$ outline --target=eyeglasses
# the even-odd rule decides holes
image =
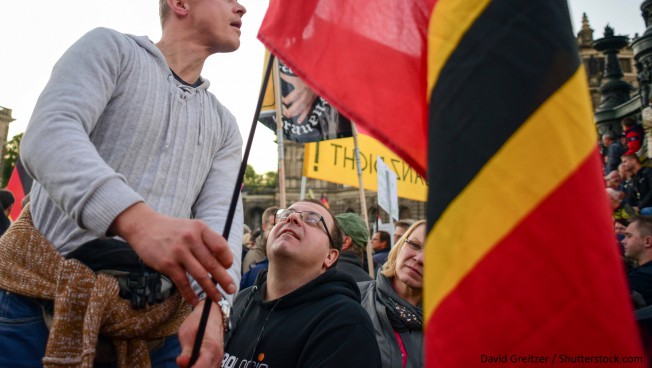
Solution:
[[[409,245],[411,249],[412,249],[418,253],[423,252],[424,249],[422,244],[419,243],[413,240],[407,239],[406,238],[404,242]]]
[[[275,224],[288,219],[290,215],[295,214],[299,214],[303,222],[314,225],[320,222],[322,223],[330,242],[331,247],[335,249],[335,246],[330,233],[328,229],[327,225],[323,217],[319,213],[312,211],[297,211],[293,209],[281,209],[276,212],[275,220]]]

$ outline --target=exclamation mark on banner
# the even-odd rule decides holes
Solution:
[[[314,142],[316,143],[315,147],[315,151],[314,168],[314,172],[316,172],[318,171],[319,155],[319,142]]]

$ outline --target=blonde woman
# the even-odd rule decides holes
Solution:
[[[414,368],[423,366],[422,300],[423,282],[423,253],[426,237],[426,224],[423,220],[415,223],[405,232],[389,253],[387,260],[377,275],[376,280],[358,283],[362,296],[362,305],[369,314],[373,323],[376,337],[381,353],[382,367],[386,368],[393,367]]]

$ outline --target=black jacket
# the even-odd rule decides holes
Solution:
[[[381,351],[381,359],[383,368],[402,367],[402,352],[396,335],[399,335],[407,354],[407,368],[418,368],[423,367],[423,312],[421,306],[415,307],[398,295],[392,287],[392,281],[382,274],[378,272],[376,280],[358,283],[362,296],[361,304],[371,317],[376,333],[377,342]],[[400,306],[401,313],[391,312],[397,308],[390,309],[389,306]],[[405,324],[406,319],[411,319],[411,323]],[[402,318],[391,317],[394,313]]]
[[[637,195],[637,206],[640,209],[648,207],[652,207],[652,168],[647,167],[643,166],[634,176],[634,188]]]
[[[621,162],[622,155],[626,152],[626,148],[622,146],[619,142],[611,143],[607,149],[607,162],[605,166],[605,174],[609,174],[611,171],[618,170],[618,167]]]
[[[362,261],[356,254],[345,251],[341,251],[339,259],[336,268],[339,272],[346,274],[350,276],[357,282],[369,281],[373,280],[363,267]]]
[[[9,227],[10,227],[11,223],[7,216],[6,216],[4,212],[4,208],[0,204],[0,236],[4,234]]]
[[[247,366],[253,360],[255,366],[274,368],[284,367],[380,367],[380,353],[377,345],[371,320],[360,304],[360,293],[356,284],[348,277],[339,273],[335,269],[331,269],[302,287],[281,298],[270,301],[263,300],[267,274],[266,270],[260,273],[255,285],[240,292],[236,297],[232,313],[233,329],[226,339],[225,351],[222,366],[226,368]]]
[[[652,262],[648,262],[644,264],[633,270],[628,273],[628,280],[631,291],[636,291],[642,296],[645,301],[647,306],[652,305]]]

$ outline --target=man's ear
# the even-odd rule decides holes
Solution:
[[[168,7],[169,7],[172,12],[178,16],[182,17],[187,15],[188,13],[188,5],[186,0],[167,0]]]
[[[327,256],[324,260],[324,265],[326,269],[330,268],[337,260],[339,256],[339,251],[335,249],[329,247],[329,251]]]
[[[343,240],[342,251],[346,250],[350,248],[352,244],[352,238],[348,236],[344,236]]]
[[[647,248],[652,248],[652,236],[645,236],[644,239],[644,247]]]

